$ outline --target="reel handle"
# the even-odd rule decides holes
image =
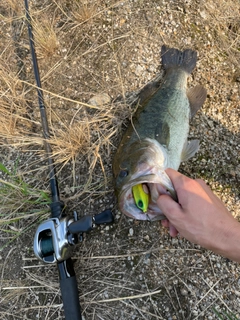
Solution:
[[[114,219],[112,212],[110,209],[107,209],[102,212],[94,216],[93,215],[93,220],[96,225],[104,224],[108,224],[113,223]]]
[[[98,214],[92,216],[88,215],[83,217],[76,221],[71,223],[68,227],[68,231],[72,234],[76,234],[86,232],[88,232],[92,230],[94,226],[94,224],[98,225],[103,224],[108,224],[113,222],[114,220],[112,212],[110,209],[107,209],[102,212]]]

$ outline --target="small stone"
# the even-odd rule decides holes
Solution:
[[[118,212],[118,214],[116,214],[115,219],[118,220],[119,220],[121,216]]]
[[[172,238],[172,244],[174,245],[178,245],[178,239],[176,238]]]
[[[236,172],[234,170],[230,170],[230,176],[231,174],[234,178],[236,176]]]
[[[123,61],[122,64],[122,65],[125,69],[128,65],[128,62],[127,61]]]
[[[129,231],[129,236],[133,236],[134,233],[133,228],[130,228]]]
[[[234,292],[236,296],[237,295],[239,298],[240,296],[240,291],[235,290]]]
[[[138,76],[140,76],[143,72],[144,69],[143,68],[141,65],[138,65],[135,70],[135,74]]]
[[[68,186],[67,186],[63,189],[64,191],[67,195],[71,194],[72,191],[70,187]]]
[[[107,104],[111,102],[111,100],[110,96],[106,93],[102,93],[98,94],[89,99],[88,104],[92,105],[93,106],[101,106]]]
[[[184,288],[183,287],[180,291],[181,295],[186,296],[188,295],[188,291]]]
[[[143,238],[149,242],[150,240],[149,235],[147,235]]]

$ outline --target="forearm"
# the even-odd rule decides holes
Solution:
[[[237,262],[240,262],[240,224],[237,220],[233,219],[228,225],[226,223],[224,226],[220,226],[221,228],[222,233],[218,243],[212,243],[210,248],[209,249],[225,257]],[[222,222],[225,223],[227,222]]]

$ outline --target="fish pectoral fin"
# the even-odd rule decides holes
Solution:
[[[183,148],[181,155],[181,161],[185,161],[189,159],[195,155],[195,154],[199,149],[199,140],[195,140],[187,141],[186,139],[186,141]]]
[[[205,101],[207,96],[207,92],[205,88],[203,86],[199,85],[198,85],[193,88],[189,89],[187,92],[187,94],[189,101],[191,113],[191,118],[193,118],[197,112],[202,106]]]

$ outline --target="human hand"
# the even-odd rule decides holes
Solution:
[[[168,220],[162,220],[163,226],[168,227],[171,236],[175,237],[178,233],[190,241],[236,261],[240,261],[240,225],[227,209],[222,202],[209,188],[204,181],[198,179],[194,180],[187,177],[172,169],[167,169],[166,172],[172,181],[178,197],[178,204],[170,197],[166,195],[162,195],[157,199],[157,204]]]

